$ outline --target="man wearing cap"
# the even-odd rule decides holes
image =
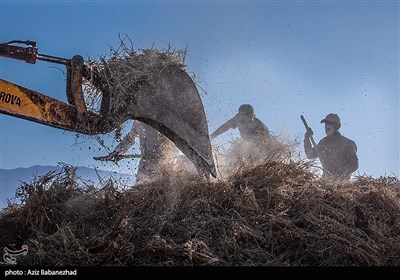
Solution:
[[[227,156],[223,161],[228,166],[235,166],[235,165],[239,159],[243,160],[248,164],[257,164],[257,162],[277,153],[275,148],[277,141],[271,135],[266,125],[254,115],[254,107],[249,104],[244,104],[239,107],[238,113],[215,130],[210,136],[211,140],[231,129],[238,129],[240,134],[240,138],[233,141],[229,151],[223,156]]]
[[[332,177],[338,177],[344,179],[350,179],[350,174],[358,169],[359,165],[358,166],[357,147],[355,142],[341,135],[339,131],[341,124],[339,116],[336,114],[331,113],[321,120],[321,123],[325,123],[325,132],[327,136],[320,140],[316,147],[312,147],[310,139],[313,135],[313,131],[310,127],[305,134],[304,147],[307,158],[311,159],[314,158],[319,158],[323,168],[323,178]]]
[[[232,118],[227,121],[215,130],[210,136],[211,140],[215,138],[221,134],[224,133],[230,129],[234,129],[238,128],[241,138],[245,140],[253,140],[257,138],[263,137],[270,138],[270,134],[268,129],[266,125],[259,119],[255,117],[254,110],[253,106],[249,104],[244,104],[239,107],[238,113]]]

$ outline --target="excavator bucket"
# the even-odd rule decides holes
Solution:
[[[106,103],[102,104],[102,109],[104,116],[110,115],[106,119],[110,122],[113,118],[117,123],[121,123],[127,119],[134,119],[145,123],[153,127],[171,140],[193,163],[199,172],[216,177],[216,173],[208,131],[208,125],[203,105],[198,91],[193,81],[187,73],[176,66],[169,66],[161,72],[154,86],[144,85],[140,86],[137,90],[132,92],[130,97],[125,99],[130,103],[115,104],[111,105]],[[118,112],[118,116],[106,113],[104,107],[107,108],[113,107],[114,112]]]
[[[216,173],[208,131],[208,126],[203,105],[196,87],[189,75],[177,65],[166,66],[156,73],[151,82],[138,81],[127,84],[126,95],[121,96],[112,83],[101,76],[99,71],[90,69],[85,65],[82,56],[74,56],[71,60],[47,55],[38,54],[35,42],[27,41],[12,41],[7,43],[0,43],[0,56],[22,60],[34,64],[36,59],[66,65],[67,69],[67,90],[68,104],[50,97],[4,80],[0,79],[0,113],[10,115],[62,129],[90,135],[109,133],[128,119],[134,119],[148,124],[169,138],[193,163],[199,172],[207,176],[211,175],[216,178]],[[99,114],[87,110],[82,89],[82,81],[83,77],[91,83],[102,93],[102,100]],[[23,43],[31,46],[26,48],[11,45],[14,43]]]

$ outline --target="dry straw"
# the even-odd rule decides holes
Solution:
[[[351,182],[319,180],[305,162],[286,162],[270,160],[251,168],[237,168],[235,173],[226,180],[205,181],[194,175],[177,177],[173,174],[166,175],[160,180],[123,190],[111,179],[100,189],[77,187],[77,178],[73,172],[50,173],[29,184],[23,184],[18,191],[23,205],[11,205],[1,213],[0,222],[2,233],[0,248],[13,244],[18,248],[24,244],[29,245],[29,255],[20,259],[20,264],[45,266],[80,265],[109,265],[194,266],[205,265],[228,266],[234,265],[281,266],[400,266],[400,185],[398,179],[393,177],[381,177],[377,179],[361,176]]]
[[[102,94],[101,90],[106,90],[110,97],[111,102],[108,114],[109,113],[118,115],[121,104],[125,104],[127,99],[138,90],[141,86],[145,85],[149,87],[149,93],[156,84],[162,71],[170,66],[176,66],[184,70],[185,65],[184,63],[186,55],[186,50],[177,50],[169,46],[165,49],[158,49],[154,48],[138,50],[127,44],[129,38],[125,38],[120,40],[120,46],[115,49],[111,48],[109,54],[101,56],[98,60],[90,59],[86,62],[88,69],[97,74],[102,85],[102,89],[93,87],[93,80],[86,80],[84,84],[85,86],[85,97],[89,108],[95,108],[98,104]]]

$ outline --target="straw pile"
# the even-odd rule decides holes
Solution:
[[[0,250],[4,247],[18,249],[25,244],[29,246],[29,254],[19,257],[18,264],[23,265],[58,266],[69,265],[78,266],[110,265],[115,266],[183,266],[233,266],[310,266],[400,266],[400,184],[397,178],[391,177],[372,178],[360,175],[354,182],[328,181],[319,180],[306,163],[290,161],[285,163],[272,160],[248,169],[239,169],[229,179],[222,181],[204,181],[195,176],[179,177],[170,176],[154,182],[123,190],[114,181],[108,181],[102,189],[77,188],[76,177],[73,172],[50,173],[29,184],[25,183],[19,188],[18,196],[24,201],[21,205],[11,205],[0,213],[0,227],[2,231]]]
[[[127,44],[129,38],[120,39],[120,46],[115,49],[111,48],[109,54],[101,56],[99,59],[90,59],[85,63],[91,72],[92,79],[84,80],[85,92],[85,97],[88,107],[96,111],[95,107],[97,107],[102,95],[102,89],[109,96],[110,103],[106,113],[115,117],[119,115],[122,106],[127,103],[138,89],[145,86],[150,94],[154,89],[163,70],[170,66],[174,66],[184,70],[185,64],[186,51],[173,49],[170,45],[165,49],[157,49],[153,48],[147,49],[136,49]],[[96,73],[97,83],[93,79],[93,73]],[[98,83],[102,84],[100,88],[93,85]]]

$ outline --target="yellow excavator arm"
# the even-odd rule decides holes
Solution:
[[[68,104],[48,96],[5,80],[0,79],[0,113],[9,115],[65,130],[91,135],[110,133],[128,119],[132,119],[147,123],[166,136],[190,159],[201,173],[216,177],[216,173],[208,131],[208,127],[203,105],[199,94],[193,81],[187,73],[178,67],[170,66],[164,69],[156,82],[156,86],[151,88],[141,87],[132,93],[132,97],[118,108],[118,116],[110,111],[111,98],[110,89],[97,73],[93,71],[86,66],[82,57],[77,55],[69,59],[39,54],[36,47],[36,43],[31,41],[13,41],[5,43],[0,43],[0,56],[21,60],[34,64],[38,60],[66,65],[67,70],[66,89]],[[83,95],[82,82],[84,77],[103,93],[100,110],[98,114],[87,109]],[[14,44],[25,44],[29,47],[18,46]]]
[[[100,133],[95,129],[97,128],[96,124],[100,123],[100,116],[89,111],[87,112],[89,116],[88,121],[84,122],[79,121],[77,111],[74,105],[68,104],[26,88],[17,85],[2,79],[0,79],[0,113],[1,113],[21,118],[66,130],[87,134],[95,134]],[[111,132],[113,128],[109,128]]]

